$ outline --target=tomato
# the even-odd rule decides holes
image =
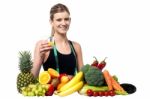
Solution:
[[[103,92],[100,91],[99,94],[99,96],[103,96]]]
[[[109,96],[109,92],[107,91],[105,91],[104,94],[104,96]]]
[[[114,96],[115,94],[114,90],[110,90],[112,91],[100,91],[98,92],[99,96],[107,96],[105,97],[110,96]]]
[[[93,96],[96,96],[94,97],[99,96],[99,92],[93,92]]]
[[[109,92],[110,97],[111,96],[115,96],[115,92],[112,90],[110,91]]]
[[[88,96],[93,96],[93,91],[90,89],[88,89],[86,93],[87,93]]]

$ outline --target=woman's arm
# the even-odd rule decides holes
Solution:
[[[36,44],[34,52],[34,56],[33,65],[32,72],[35,77],[38,77],[42,63],[43,63],[43,59],[44,55],[42,57],[40,51],[40,46],[42,41],[38,41]]]
[[[48,41],[46,40],[42,40],[38,42],[37,42],[34,53],[34,58],[32,72],[35,77],[38,77],[41,67],[46,57],[46,52],[50,51],[51,48],[52,50],[52,46],[48,44]]]

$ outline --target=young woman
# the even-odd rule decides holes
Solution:
[[[54,41],[54,46],[52,46],[48,44],[48,40],[42,40],[37,42],[35,49],[34,55],[34,59],[32,71],[35,77],[38,77],[42,64],[44,69],[44,70],[48,70],[48,68],[52,68],[56,70],[61,74],[61,73],[65,73],[69,75],[75,75],[75,72],[81,68],[83,66],[82,51],[80,44],[76,42],[67,39],[67,32],[69,28],[71,20],[70,15],[70,13],[68,9],[65,5],[59,3],[53,6],[50,11],[50,23],[52,27],[52,31],[51,35]]]

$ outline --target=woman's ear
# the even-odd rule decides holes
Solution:
[[[53,23],[52,20],[49,20],[49,22],[53,27]]]

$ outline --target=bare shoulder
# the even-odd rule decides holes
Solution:
[[[72,41],[74,47],[76,51],[80,51],[81,50],[81,46],[78,42]]]

